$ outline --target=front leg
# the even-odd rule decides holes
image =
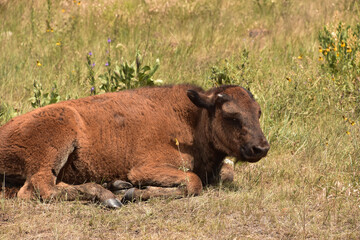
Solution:
[[[179,198],[185,196],[185,193],[184,188],[180,187],[161,187],[147,186],[147,187],[140,189],[136,188],[132,188],[126,191],[121,201],[123,203],[138,201],[143,200],[147,200],[151,198],[157,197],[168,198],[166,197]]]
[[[228,158],[225,158],[223,162],[223,164],[220,171],[220,181],[224,183],[229,183],[233,182],[234,178],[234,162]]]
[[[141,199],[146,200],[152,197],[170,196],[175,197],[179,197],[193,195],[199,195],[202,190],[202,183],[199,177],[194,173],[185,169],[177,168],[171,165],[162,165],[158,166],[148,165],[134,168],[128,173],[128,178],[133,185],[139,187],[139,189],[132,188],[126,192],[123,200],[130,201]],[[140,187],[153,186],[143,189]]]

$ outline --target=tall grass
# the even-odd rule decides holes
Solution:
[[[250,88],[262,107],[261,125],[271,145],[271,151],[267,158],[256,164],[243,164],[236,167],[237,176],[234,185],[210,189],[202,196],[183,205],[184,201],[174,202],[153,200],[147,205],[132,205],[116,214],[83,208],[95,221],[83,225],[88,232],[102,227],[95,222],[103,217],[110,228],[127,233],[127,237],[148,238],[143,229],[147,230],[153,238],[164,236],[179,237],[176,233],[181,231],[187,238],[203,238],[211,236],[263,238],[342,238],[356,239],[360,232],[360,188],[359,113],[357,105],[358,96],[344,93],[342,86],[359,77],[355,75],[350,80],[341,75],[335,75],[319,61],[320,31],[325,27],[343,23],[354,28],[359,21],[360,2],[355,0],[310,1],[268,0],[238,1],[213,0],[175,1],[152,0],[90,1],[0,1],[0,123],[4,123],[14,116],[32,110],[31,101],[34,80],[41,83],[44,91],[50,93],[55,83],[61,100],[91,95],[87,58],[89,51],[93,53],[95,84],[98,88],[102,84],[98,76],[107,71],[108,47],[107,39],[111,38],[111,55],[113,63],[121,64],[134,58],[137,51],[141,53],[145,64],[153,63],[160,58],[161,65],[154,77],[168,83],[193,83],[207,88],[211,86],[213,77],[224,73],[240,85]],[[24,210],[24,205],[13,200],[5,200],[2,204],[8,216],[24,217],[18,210],[10,210],[13,206]],[[191,226],[175,216],[166,221],[166,216],[173,214],[173,208],[180,209],[180,215],[187,218],[196,217]],[[24,236],[23,230],[5,226],[4,231],[10,237],[20,233]],[[133,219],[127,217],[128,225],[121,227],[116,219],[124,217],[127,212],[134,214]],[[71,220],[66,210],[63,215],[69,222],[79,223],[77,219]],[[36,236],[33,226],[27,226],[28,230]],[[75,233],[80,230],[67,227],[68,231]],[[208,203],[210,207],[200,204],[201,200]],[[231,223],[234,228],[227,226],[223,221]],[[55,232],[51,236],[59,236],[57,227]],[[59,208],[66,209],[66,205],[59,204]],[[106,236],[117,236],[108,231]],[[244,65],[244,52],[248,53]],[[208,214],[215,218],[209,221]],[[49,208],[39,204],[38,208]]]

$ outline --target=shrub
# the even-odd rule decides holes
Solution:
[[[330,74],[336,85],[338,95],[349,100],[346,102],[359,111],[360,95],[360,23],[356,27],[346,26],[340,22],[339,24],[332,26],[325,26],[323,30],[319,32],[319,36],[318,38],[320,43],[319,50],[320,55],[319,60],[321,64],[321,68],[325,74]]]

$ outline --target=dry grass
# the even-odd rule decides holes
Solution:
[[[179,199],[153,199],[147,202],[129,204],[119,210],[106,210],[95,204],[86,204],[79,202],[64,202],[44,203],[36,201],[26,202],[15,199],[0,200],[0,239],[133,239],[357,239],[360,234],[360,195],[359,190],[342,184],[341,180],[334,182],[327,182],[320,177],[327,174],[319,173],[319,166],[311,167],[303,162],[302,154],[283,156],[270,156],[257,164],[244,164],[236,167],[236,178],[234,184],[207,188],[201,196]]]

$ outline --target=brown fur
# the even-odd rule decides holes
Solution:
[[[16,195],[20,198],[31,198],[37,191],[44,200],[54,197],[66,197],[71,200],[80,192],[85,199],[95,198],[103,202],[116,197],[111,192],[95,183],[111,182],[117,179],[129,182],[136,186],[174,187],[185,186],[183,193],[190,195],[200,194],[203,184],[218,182],[224,157],[228,155],[234,156],[243,161],[257,161],[266,155],[269,146],[260,128],[259,121],[260,108],[249,92],[238,86],[230,86],[215,88],[205,92],[201,89],[190,85],[177,85],[166,87],[146,88],[99,95],[76,100],[66,101],[40,108],[13,119],[0,128],[0,177],[25,183]],[[152,187],[142,191],[150,197]],[[174,192],[179,195],[179,189]],[[157,190],[154,195],[160,195]]]

